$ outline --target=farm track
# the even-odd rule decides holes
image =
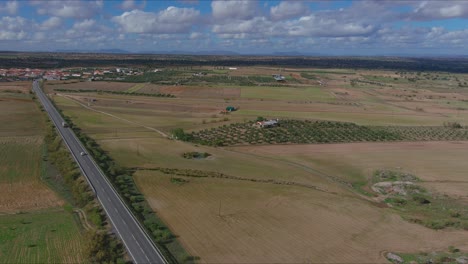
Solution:
[[[371,202],[376,205],[374,200],[369,197],[363,195],[354,189],[351,183],[342,179],[339,177],[325,173],[309,166],[303,164],[285,160],[283,159],[276,158],[249,153],[238,151],[231,149],[224,149],[225,151],[237,153],[251,156],[257,158],[263,158],[272,160],[276,162],[281,162],[288,165],[299,168],[305,171],[314,175],[317,175],[326,180],[331,182],[336,183],[355,194],[359,197],[366,200]]]
[[[403,115],[422,116],[431,116],[434,114],[429,114],[425,115],[419,114],[414,109],[407,107],[391,103],[390,102],[389,100],[385,100],[381,99],[375,94],[371,93],[367,91],[363,91],[363,93],[364,93],[371,96],[380,104],[386,105],[414,112],[416,113],[403,113],[393,114],[392,112],[392,115]],[[438,113],[434,116],[448,117],[449,116],[441,113]]]
[[[73,101],[77,103],[83,107],[92,111],[93,111],[112,117],[121,120],[130,124],[133,124],[147,129],[158,133],[164,137],[168,138],[169,136],[163,132],[155,128],[146,126],[142,124],[132,121],[122,118],[106,112],[92,108],[83,104],[78,100],[70,96],[60,94],[56,94],[58,95]]]
[[[91,224],[90,224],[88,220],[85,212],[81,209],[75,209],[74,212],[77,213],[81,223],[82,223],[83,228],[86,230],[92,230],[93,228]]]
[[[208,175],[204,174],[205,175],[196,175],[197,172],[204,173],[206,171],[197,171],[193,174],[187,173],[174,173],[166,172],[165,169],[174,170],[169,168],[143,168],[139,167],[137,168],[132,168],[133,170],[138,171],[159,171],[165,174],[181,176],[185,177],[202,178],[216,178],[233,180],[244,181],[249,181],[257,183],[263,183],[281,185],[288,185],[302,187],[312,189],[323,192],[331,194],[336,194],[325,189],[318,187],[314,185],[300,183],[292,181],[281,181],[270,179],[262,179],[246,178],[228,175],[222,173],[212,172],[208,172]]]

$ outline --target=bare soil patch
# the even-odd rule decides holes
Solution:
[[[0,188],[2,192],[0,196],[0,214],[8,213],[15,213],[27,211],[44,209],[54,207],[61,206],[65,203],[58,196],[43,183],[36,179],[26,182],[4,183],[0,183]]]

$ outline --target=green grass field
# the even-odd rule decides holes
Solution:
[[[79,263],[86,262],[82,250],[84,243],[80,238],[81,232],[76,221],[71,213],[61,210],[46,210],[13,215],[4,215],[0,216],[0,263]]]
[[[323,101],[331,101],[335,98],[320,88],[316,87],[279,87],[257,86],[252,86],[248,87],[241,87],[241,97],[244,98],[262,99],[279,100],[300,100]]]

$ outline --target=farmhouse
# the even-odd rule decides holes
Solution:
[[[285,77],[283,75],[279,74],[273,74],[272,76],[276,81],[281,82],[285,81]]]
[[[277,119],[272,119],[268,120],[255,122],[257,123],[255,125],[261,128],[269,128],[279,126],[279,120]]]

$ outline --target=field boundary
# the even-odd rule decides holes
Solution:
[[[160,130],[132,121],[122,118],[106,112],[99,110],[93,108],[84,104],[83,104],[79,101],[78,100],[66,95],[58,94],[56,95],[58,95],[73,101],[77,103],[83,107],[89,110],[93,111],[109,116],[128,123],[139,126],[144,128],[158,133],[162,136],[168,138],[169,136]]]

